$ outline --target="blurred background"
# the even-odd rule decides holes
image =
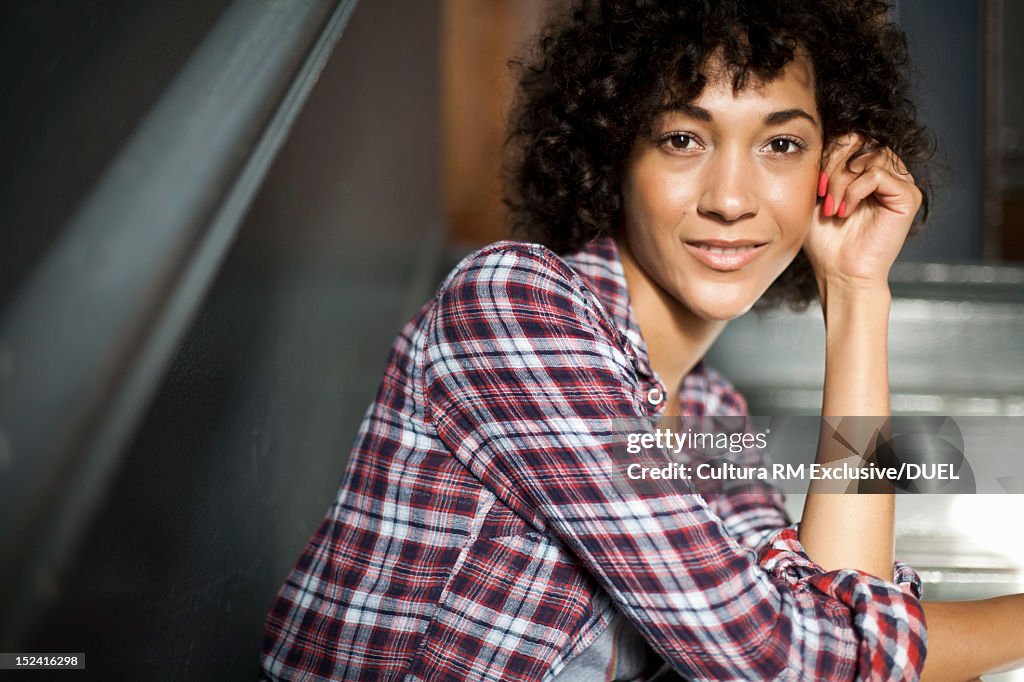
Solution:
[[[507,63],[542,22],[550,3],[544,0],[279,0],[181,0],[165,3],[124,0],[7,0],[0,10],[0,652],[85,652],[88,677],[119,679],[249,679],[255,676],[264,615],[285,576],[332,500],[363,412],[373,397],[393,336],[461,256],[504,233],[498,168],[511,86]],[[900,414],[1024,417],[1024,96],[1016,86],[1024,74],[1024,5],[1010,0],[899,0],[894,13],[910,35],[924,117],[938,134],[940,163],[932,221],[906,248],[893,274],[892,367],[893,409]],[[970,598],[1023,590],[1024,540],[1010,525],[1024,514],[1023,497],[931,495],[899,499],[898,554],[923,572],[929,598]],[[819,409],[824,341],[820,316],[812,310],[748,316],[732,324],[711,358],[747,394],[753,414],[813,414]]]

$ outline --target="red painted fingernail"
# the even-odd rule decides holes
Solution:
[[[834,201],[831,194],[827,194],[825,198],[823,210],[826,217],[833,215]]]
[[[828,178],[827,174],[825,172],[821,172],[819,179],[817,190],[817,196],[821,197],[825,196],[827,190]]]
[[[846,218],[846,206],[845,201],[841,201],[837,213],[838,217],[842,218]]]

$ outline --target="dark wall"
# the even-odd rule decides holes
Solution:
[[[391,341],[405,319],[429,296],[440,233],[437,179],[437,3],[367,0],[359,5],[248,216],[237,240],[132,444],[108,498],[81,547],[57,604],[26,649],[83,651],[93,676],[105,679],[249,679],[255,675],[263,621],[274,594],[333,498],[362,413],[374,394]]]
[[[50,244],[119,149],[221,14],[229,0],[177,0],[171,3],[130,0],[6,0],[0,4],[0,205],[3,211],[0,233],[0,308]]]

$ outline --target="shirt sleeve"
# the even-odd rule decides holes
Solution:
[[[559,537],[660,654],[685,677],[702,680],[743,679],[918,679],[925,658],[926,630],[913,576],[896,575],[896,584],[852,570],[825,573],[808,559],[791,528],[780,531],[760,554],[738,543],[701,496],[656,488],[632,495],[616,482],[616,434],[624,420],[646,424],[635,366],[618,342],[618,333],[576,275],[562,261],[540,247],[518,246],[487,249],[458,268],[442,285],[426,332],[424,378],[428,417],[451,452],[496,495],[532,523]]]
[[[778,531],[792,524],[785,509],[783,496],[779,490],[766,481],[755,480],[718,482],[702,482],[701,489],[712,511],[721,518],[725,527],[741,545],[759,551],[765,548],[770,540]],[[703,365],[704,380],[701,388],[705,396],[683,396],[682,404],[697,403],[707,411],[701,415],[704,420],[722,420],[731,430],[742,424],[749,426],[747,404],[744,396],[712,368]],[[750,448],[737,455],[730,455],[728,460],[741,466],[760,467],[766,464],[760,449]],[[701,461],[710,461],[699,453],[688,453],[688,458],[694,466]]]
[[[792,525],[784,507],[784,500],[780,492],[772,486],[764,482],[748,482],[705,496],[712,512],[719,516],[728,532],[743,546],[758,551],[764,549],[779,530]]]

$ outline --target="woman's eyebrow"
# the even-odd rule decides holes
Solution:
[[[794,108],[772,112],[765,116],[763,120],[764,124],[770,126],[783,124],[797,118],[805,118],[817,127],[818,123],[815,118],[805,111],[798,108]]]
[[[673,110],[677,112],[695,119],[706,122],[712,122],[712,115],[708,110],[692,104],[684,103],[673,107]]]

